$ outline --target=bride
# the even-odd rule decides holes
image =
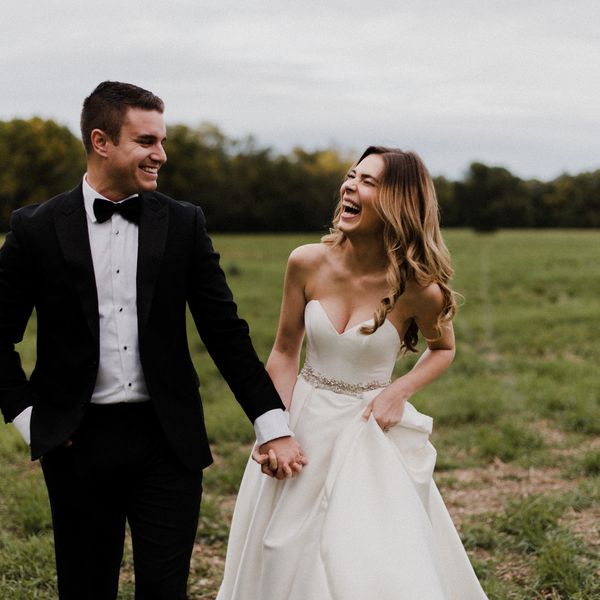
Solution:
[[[280,467],[273,455],[262,455],[256,448],[242,480],[233,518],[223,580],[217,600],[425,600],[486,599],[432,477],[437,452],[428,441],[433,419],[417,411],[408,399],[447,370],[454,357],[453,317],[456,307],[449,281],[452,274],[449,256],[439,231],[437,202],[431,178],[416,153],[369,146],[343,182],[331,232],[320,243],[303,246],[291,252],[286,273],[279,329],[266,367],[290,413],[291,428],[311,461],[297,478]],[[391,381],[392,370],[399,354],[416,350],[419,331],[428,345],[411,371]],[[299,358],[305,332],[307,339],[306,360],[298,377]]]

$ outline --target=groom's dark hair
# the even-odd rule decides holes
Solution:
[[[98,85],[84,101],[82,110],[80,123],[82,138],[85,149],[88,154],[92,153],[91,134],[92,130],[99,129],[105,132],[116,146],[119,142],[119,136],[128,108],[140,108],[146,110],[155,110],[163,114],[164,104],[162,100],[151,92],[133,84],[111,81],[104,81]]]

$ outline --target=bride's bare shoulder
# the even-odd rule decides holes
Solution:
[[[443,308],[445,300],[442,290],[438,283],[433,282],[426,285],[421,285],[413,279],[406,282],[405,299],[414,308],[417,313],[422,312],[439,312]]]
[[[322,243],[313,243],[300,246],[294,249],[289,256],[288,267],[304,269],[308,268],[312,269],[322,263],[322,262],[326,257],[329,250],[329,247]]]

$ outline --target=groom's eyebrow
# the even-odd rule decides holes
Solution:
[[[158,137],[154,135],[150,134],[138,134],[134,139],[138,142],[146,144],[152,144],[158,141]],[[160,141],[163,143],[166,141],[166,136]]]

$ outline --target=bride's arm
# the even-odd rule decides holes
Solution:
[[[293,251],[289,258],[285,276],[282,303],[278,328],[276,338],[266,366],[268,372],[286,408],[290,407],[294,385],[296,381],[298,371],[300,354],[304,335],[304,311],[306,302],[305,291],[305,279],[307,268],[307,247],[300,247]]]
[[[300,247],[293,251],[289,258],[285,276],[282,303],[277,334],[272,351],[267,362],[266,368],[286,408],[290,408],[293,391],[298,371],[300,353],[304,334],[304,310],[306,302],[304,290],[305,274],[309,271],[307,259],[311,253],[306,247]],[[254,460],[261,465],[262,473],[282,479],[282,474],[278,467],[278,462],[273,452],[267,450],[264,445],[255,448],[252,455]],[[302,460],[291,465],[295,472],[300,472],[308,460],[303,455]],[[290,472],[286,471],[284,476],[291,476]]]
[[[394,426],[400,421],[406,401],[415,393],[440,377],[447,369],[453,360],[455,352],[455,342],[453,328],[451,323],[446,323],[442,328],[441,336],[439,336],[436,327],[437,319],[443,305],[443,297],[441,291],[436,284],[428,286],[419,296],[419,301],[415,311],[415,320],[419,329],[427,341],[428,347],[422,354],[417,362],[409,372],[395,380],[371,401],[362,415],[367,418],[372,412],[377,422],[384,431]]]

